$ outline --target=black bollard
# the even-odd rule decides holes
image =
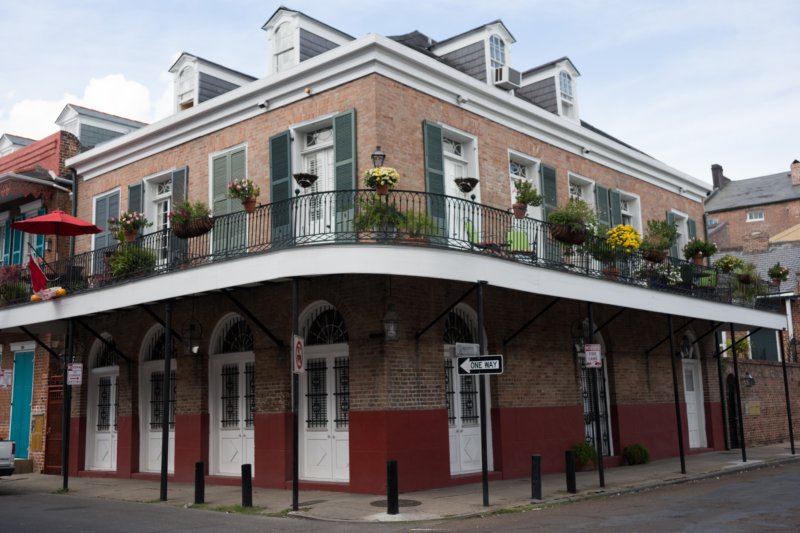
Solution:
[[[195,493],[194,504],[204,504],[204,490],[205,486],[204,479],[204,462],[196,462],[195,469]]]
[[[241,466],[242,474],[242,507],[252,507],[252,466],[249,464],[244,464]]]
[[[572,450],[567,450],[565,454],[566,464],[566,477],[567,491],[572,494],[577,493],[576,480],[575,457],[575,452]]]
[[[537,454],[531,455],[531,498],[535,500],[542,500],[541,460],[541,455]]]
[[[398,466],[396,460],[389,460],[387,463],[387,514],[392,515],[397,515],[399,512],[399,500],[398,477]]]

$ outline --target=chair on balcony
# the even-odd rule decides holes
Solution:
[[[515,259],[524,262],[535,263],[538,259],[536,250],[537,246],[536,241],[531,239],[530,235],[526,231],[518,229],[507,230],[506,237],[506,245],[508,253]]]
[[[493,239],[481,238],[480,233],[471,220],[466,219],[464,222],[464,227],[467,239],[470,245],[471,249],[491,253],[497,255],[505,255],[508,244],[507,242],[499,242]]]

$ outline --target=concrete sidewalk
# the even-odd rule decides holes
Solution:
[[[543,505],[635,491],[762,467],[768,464],[800,461],[800,454],[792,456],[788,443],[747,449],[747,463],[742,463],[740,450],[706,453],[686,457],[687,475],[680,474],[680,458],[660,460],[644,465],[609,468],[605,470],[605,489],[599,487],[597,471],[577,473],[578,494],[567,494],[564,473],[543,476],[543,501],[530,500],[530,478],[490,482],[489,493],[490,507],[482,506],[482,484],[474,484],[400,494],[400,514],[392,516],[386,514],[385,496],[353,494],[310,490],[300,492],[300,511],[288,515],[326,520],[373,522],[380,521],[416,521],[468,516],[531,504]],[[194,498],[193,484],[170,483],[168,487],[168,502],[159,502],[160,482],[109,478],[70,477],[69,495],[155,503],[177,506],[191,506]],[[37,474],[22,474],[0,480],[0,493],[57,492],[62,486],[62,477]],[[253,505],[265,514],[287,513],[291,505],[291,491],[253,488]],[[207,485],[204,502],[211,508],[241,504],[241,489],[237,486]]]

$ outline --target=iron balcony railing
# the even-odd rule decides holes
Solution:
[[[168,229],[142,235],[138,239],[59,260],[46,265],[45,272],[55,285],[63,286],[70,294],[254,254],[268,253],[272,250],[321,245],[425,246],[490,256],[497,259],[635,286],[702,299],[769,310],[780,310],[778,299],[768,297],[777,290],[760,280],[745,282],[716,269],[669,257],[660,262],[647,261],[641,252],[610,248],[604,239],[588,235],[583,243],[566,244],[556,239],[556,225],[530,218],[516,219],[510,212],[456,197],[412,191],[392,191],[386,196],[379,196],[369,189],[304,194],[287,200],[260,206],[251,215],[242,211],[215,217],[211,232],[185,239],[177,237]],[[0,279],[0,303],[10,304],[28,301],[31,295],[26,268],[13,273],[6,268]]]

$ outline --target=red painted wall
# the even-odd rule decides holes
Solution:
[[[139,442],[138,417],[126,416],[119,416],[117,421],[118,425],[117,432],[117,477],[126,478],[130,478],[132,473],[138,472],[139,454]]]
[[[85,470],[86,436],[86,417],[83,416],[79,417],[72,417],[70,421],[69,475],[77,476],[79,471]]]
[[[195,463],[202,460],[205,464],[204,473],[208,474],[209,448],[209,420],[207,414],[175,414],[175,435],[174,480],[182,482],[189,482],[194,481]]]
[[[292,413],[266,413],[255,415],[254,422],[255,431],[254,484],[258,486],[284,489],[292,479]]]

